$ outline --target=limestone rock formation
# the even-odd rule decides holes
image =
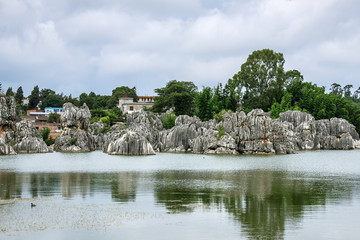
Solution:
[[[12,148],[10,144],[8,144],[3,140],[5,139],[0,138],[0,155],[15,155],[16,153],[13,148]]]
[[[139,116],[144,122],[139,123],[138,118],[137,120],[138,116],[129,121],[134,120],[133,124],[129,127],[123,123],[119,123],[111,127],[110,132],[106,134],[104,138],[105,140],[102,148],[104,152],[113,155],[151,155],[155,154],[153,147],[150,142],[150,138],[155,136],[151,134],[157,134],[152,127],[155,126],[150,123],[147,117]],[[137,129],[137,132],[131,129]],[[145,128],[147,127],[152,128],[150,129]]]
[[[24,121],[18,122],[15,125],[14,137],[12,138],[15,140],[15,144],[13,146],[15,152],[20,153],[46,153],[51,151],[43,140],[40,136],[40,132],[36,129],[33,126],[32,122],[27,120],[22,120]]]
[[[128,125],[130,131],[138,132],[138,133],[144,137],[150,142],[153,147],[153,149],[158,150],[159,148],[159,137],[160,131],[164,130],[163,129],[163,125],[161,119],[157,116],[150,112],[148,112],[141,110],[141,111],[131,114],[127,115],[127,127]]]
[[[298,150],[323,149],[352,149],[358,146],[356,141],[360,138],[353,125],[349,124],[346,120],[334,118],[329,120],[322,120],[316,121],[312,115],[297,111],[289,111],[280,114],[280,119],[271,119],[269,114],[260,109],[255,109],[247,114],[243,112],[228,113],[223,114],[222,119],[218,123],[214,119],[203,123],[199,118],[182,115],[176,118],[175,125],[172,129],[166,130],[161,130],[155,126],[150,126],[144,114],[136,116],[137,121],[132,120],[128,121],[129,129],[141,133],[140,135],[145,135],[150,132],[149,136],[159,136],[156,143],[156,138],[152,138],[152,145],[158,147],[157,150],[164,152],[187,152],[211,154],[280,154],[293,153]]]
[[[104,125],[105,124],[101,121],[94,122],[94,123],[89,125],[91,126],[89,127],[91,135],[93,136],[95,148],[97,150],[101,150],[105,142],[105,137],[106,135]]]
[[[61,116],[61,125],[63,129],[61,134],[56,138],[54,146],[54,151],[69,152],[86,152],[95,150],[96,146],[94,138],[89,129],[90,124],[91,114],[85,102],[82,107],[78,108],[71,103],[65,103],[63,106],[63,112]]]
[[[317,121],[309,114],[297,111],[287,111],[287,112],[280,114],[280,120],[292,123],[294,127],[294,131],[296,143],[296,148],[301,150],[314,149],[355,149],[355,140],[359,140],[359,136],[354,125],[350,124],[347,120],[338,118],[318,120]]]
[[[202,123],[199,118],[195,117],[191,117],[184,115],[182,115],[177,117],[175,121],[175,125],[172,129],[161,131],[159,137],[159,150],[166,152],[191,152],[192,150],[190,147],[191,140],[195,139],[197,137],[201,134],[201,129]]]
[[[155,153],[149,141],[143,136],[136,132],[126,130],[121,136],[114,141],[111,141],[107,146],[105,152],[106,152],[111,155],[154,155]]]
[[[16,111],[16,102],[14,97],[7,97],[0,93],[0,154],[3,155],[21,153],[45,153],[50,151],[46,144],[40,136],[39,131],[35,129],[30,121],[25,121],[17,122],[18,117]]]

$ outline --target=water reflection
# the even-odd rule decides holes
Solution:
[[[45,197],[60,196],[66,199],[70,200],[79,196],[84,199],[89,198],[102,193],[106,194],[111,193],[111,200],[115,202],[124,202],[135,201],[136,197],[136,191],[138,175],[139,174],[126,172],[109,174],[105,173],[95,174],[97,173],[33,173],[29,174],[25,173],[0,173],[0,200],[9,200],[19,198],[38,198]]]
[[[343,200],[350,199],[356,187],[356,181],[343,179],[302,176],[282,172],[264,171],[243,171],[228,173],[211,172],[206,173],[173,171],[156,174],[155,194],[158,203],[164,205],[170,213],[191,212],[199,203],[208,207],[215,207],[226,210],[236,221],[240,223],[243,231],[247,232],[249,238],[258,238],[265,235],[268,239],[283,239],[287,221],[293,223],[301,221],[305,210],[309,211],[311,207],[325,206],[329,202],[338,202]]]
[[[262,236],[272,239],[280,239],[284,238],[286,224],[300,222],[304,218],[304,214],[314,209],[318,209],[330,203],[335,204],[352,199],[353,195],[358,193],[358,178],[348,178],[332,176],[315,176],[289,172],[257,170],[247,171],[166,171],[152,172],[140,174],[136,172],[98,173],[0,173],[0,200],[7,200],[19,198],[35,198],[59,196],[67,200],[76,198],[89,199],[98,197],[96,204],[108,200],[115,202],[135,202],[137,194],[141,194],[145,191],[153,193],[155,205],[166,209],[168,213],[173,214],[191,213],[197,210],[208,209],[227,212],[235,222],[241,226],[242,231],[246,232],[249,238],[258,238]]]

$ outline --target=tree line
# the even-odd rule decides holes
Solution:
[[[173,108],[176,115],[184,114],[197,116],[203,121],[219,117],[219,112],[232,111],[243,111],[248,112],[255,108],[259,108],[270,112],[272,118],[277,118],[281,112],[289,110],[298,110],[312,114],[317,119],[329,119],[333,117],[343,118],[355,125],[358,132],[360,132],[360,87],[351,93],[352,85],[347,85],[342,88],[340,84],[334,83],[331,85],[330,92],[326,94],[325,87],[320,87],[313,83],[304,81],[303,75],[296,69],[285,71],[284,67],[285,61],[282,53],[278,53],[268,49],[254,51],[241,66],[240,71],[234,74],[232,78],[228,80],[224,86],[220,82],[215,88],[205,87],[200,92],[192,82],[171,81],[167,83],[165,87],[154,90],[158,95],[155,99],[153,111],[160,113]]]
[[[195,115],[204,121],[219,117],[224,111],[243,111],[248,112],[255,108],[259,108],[270,112],[272,118],[277,118],[281,112],[289,110],[297,110],[310,113],[317,119],[329,119],[333,117],[344,118],[356,126],[358,132],[360,132],[360,87],[352,92],[353,86],[349,85],[342,86],[337,83],[332,83],[329,94],[325,92],[325,87],[320,87],[313,83],[305,81],[303,75],[296,69],[286,71],[284,67],[285,61],[283,54],[269,49],[255,50],[240,67],[240,71],[234,74],[225,84],[219,83],[214,87],[203,86],[201,90],[192,82],[174,80],[167,82],[164,87],[155,89],[156,95],[154,105],[150,110],[156,113],[163,113],[172,110],[175,115]],[[50,89],[40,89],[36,85],[28,97],[29,101],[28,106],[22,106],[23,109],[31,109],[39,105],[43,109],[47,107],[61,107],[64,102],[70,102],[79,107],[85,102],[92,113],[93,121],[101,120],[109,125],[117,121],[124,121],[124,117],[117,107],[118,99],[127,95],[137,101],[136,89],[123,86],[113,89],[111,95],[100,95],[93,92],[80,94],[78,98],[57,93]],[[22,88],[20,86],[15,93],[10,86],[6,92],[6,96],[14,96],[19,105],[24,97]],[[174,121],[174,116],[165,119]],[[167,127],[174,124],[166,122]]]

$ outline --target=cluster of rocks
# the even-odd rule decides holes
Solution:
[[[7,97],[2,93],[0,93],[0,155],[10,155],[18,153],[46,153],[52,151],[46,144],[40,136],[39,132],[33,125],[31,121],[24,120],[19,122],[16,111],[16,102],[14,97]]]
[[[150,113],[144,112],[139,112],[129,116],[127,121],[129,128],[143,136],[149,141],[155,151],[166,152],[185,152],[209,154],[275,154],[293,153],[298,150],[323,149],[353,149],[357,147],[359,136],[354,126],[343,119],[335,118],[328,120],[320,120],[316,121],[312,115],[303,112],[295,111],[288,111],[281,114],[279,119],[272,119],[269,114],[260,109],[256,109],[246,114],[244,112],[228,113],[223,114],[221,121],[212,120],[203,122],[197,117],[191,117],[183,115],[176,118],[175,125],[172,129],[166,130],[162,128],[160,118]]]
[[[312,115],[297,111],[288,111],[280,114],[280,118],[272,119],[269,114],[258,108],[246,114],[245,112],[227,113],[223,114],[221,120],[202,121],[197,117],[183,115],[176,117],[175,126],[170,129],[164,129],[162,122],[162,115],[155,115],[150,112],[140,111],[127,116],[127,122],[116,124],[107,129],[101,121],[90,124],[91,114],[86,104],[79,108],[70,103],[64,103],[61,118],[62,133],[56,139],[54,146],[54,151],[69,152],[85,152],[99,150],[109,154],[134,155],[151,155],[157,152],[187,152],[205,154],[278,154],[293,153],[298,150],[323,149],[349,149],[360,148],[359,136],[354,126],[343,119],[335,118],[328,120],[315,120]],[[33,127],[31,122],[27,121],[16,122],[15,99],[0,96],[0,154],[14,154],[18,152],[49,152],[49,149],[41,138],[39,132]]]
[[[149,118],[140,119],[133,119],[135,124],[129,124],[132,126],[127,128],[127,125],[120,123],[113,126],[108,130],[101,121],[90,124],[91,114],[85,103],[80,109],[71,103],[65,103],[63,106],[63,112],[61,116],[62,133],[57,137],[54,146],[54,150],[64,152],[86,152],[101,149],[106,153],[110,154],[133,155],[150,155],[155,153],[151,144],[151,138],[139,134],[139,130],[143,129],[149,132],[149,135],[153,136],[154,131],[152,131],[149,125],[146,125]]]

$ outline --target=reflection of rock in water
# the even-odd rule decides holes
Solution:
[[[16,178],[16,174],[14,173],[1,173],[0,171],[0,200],[7,200],[15,198],[21,191],[16,183],[17,179]]]
[[[112,201],[123,202],[135,201],[136,197],[136,190],[138,177],[138,173],[131,173],[127,172],[106,174],[108,173],[97,174],[83,173],[33,173],[29,174],[23,173],[0,173],[0,200],[8,200],[16,198],[22,198],[22,195],[28,196],[29,195],[33,198],[51,197],[61,193],[61,196],[70,199],[79,195],[83,198],[91,196],[95,193],[111,192]]]
[[[112,197],[113,201],[122,202],[124,202],[135,201],[136,197],[136,190],[138,175],[137,173],[125,172],[121,172],[123,173],[117,173],[112,176],[111,185],[111,189]]]
[[[197,204],[211,206],[215,206],[219,209],[224,209],[232,215],[235,220],[241,223],[241,227],[247,233],[249,238],[253,238],[257,239],[265,236],[269,239],[280,239],[284,238],[285,225],[287,221],[293,222],[297,222],[301,220],[307,206],[315,206],[324,205],[329,201],[337,201],[347,199],[351,196],[353,187],[350,182],[336,180],[332,181],[315,178],[302,177],[294,179],[282,172],[256,171],[247,171],[227,173],[217,172],[208,173],[200,172],[169,171],[155,174],[156,184],[154,191],[157,203],[163,205],[168,209],[170,213],[179,213],[192,211]]]
[[[61,176],[61,180],[62,196],[67,198],[71,198],[78,194],[79,194],[84,198],[90,194],[90,181],[91,183],[90,174],[88,173],[62,173]]]

